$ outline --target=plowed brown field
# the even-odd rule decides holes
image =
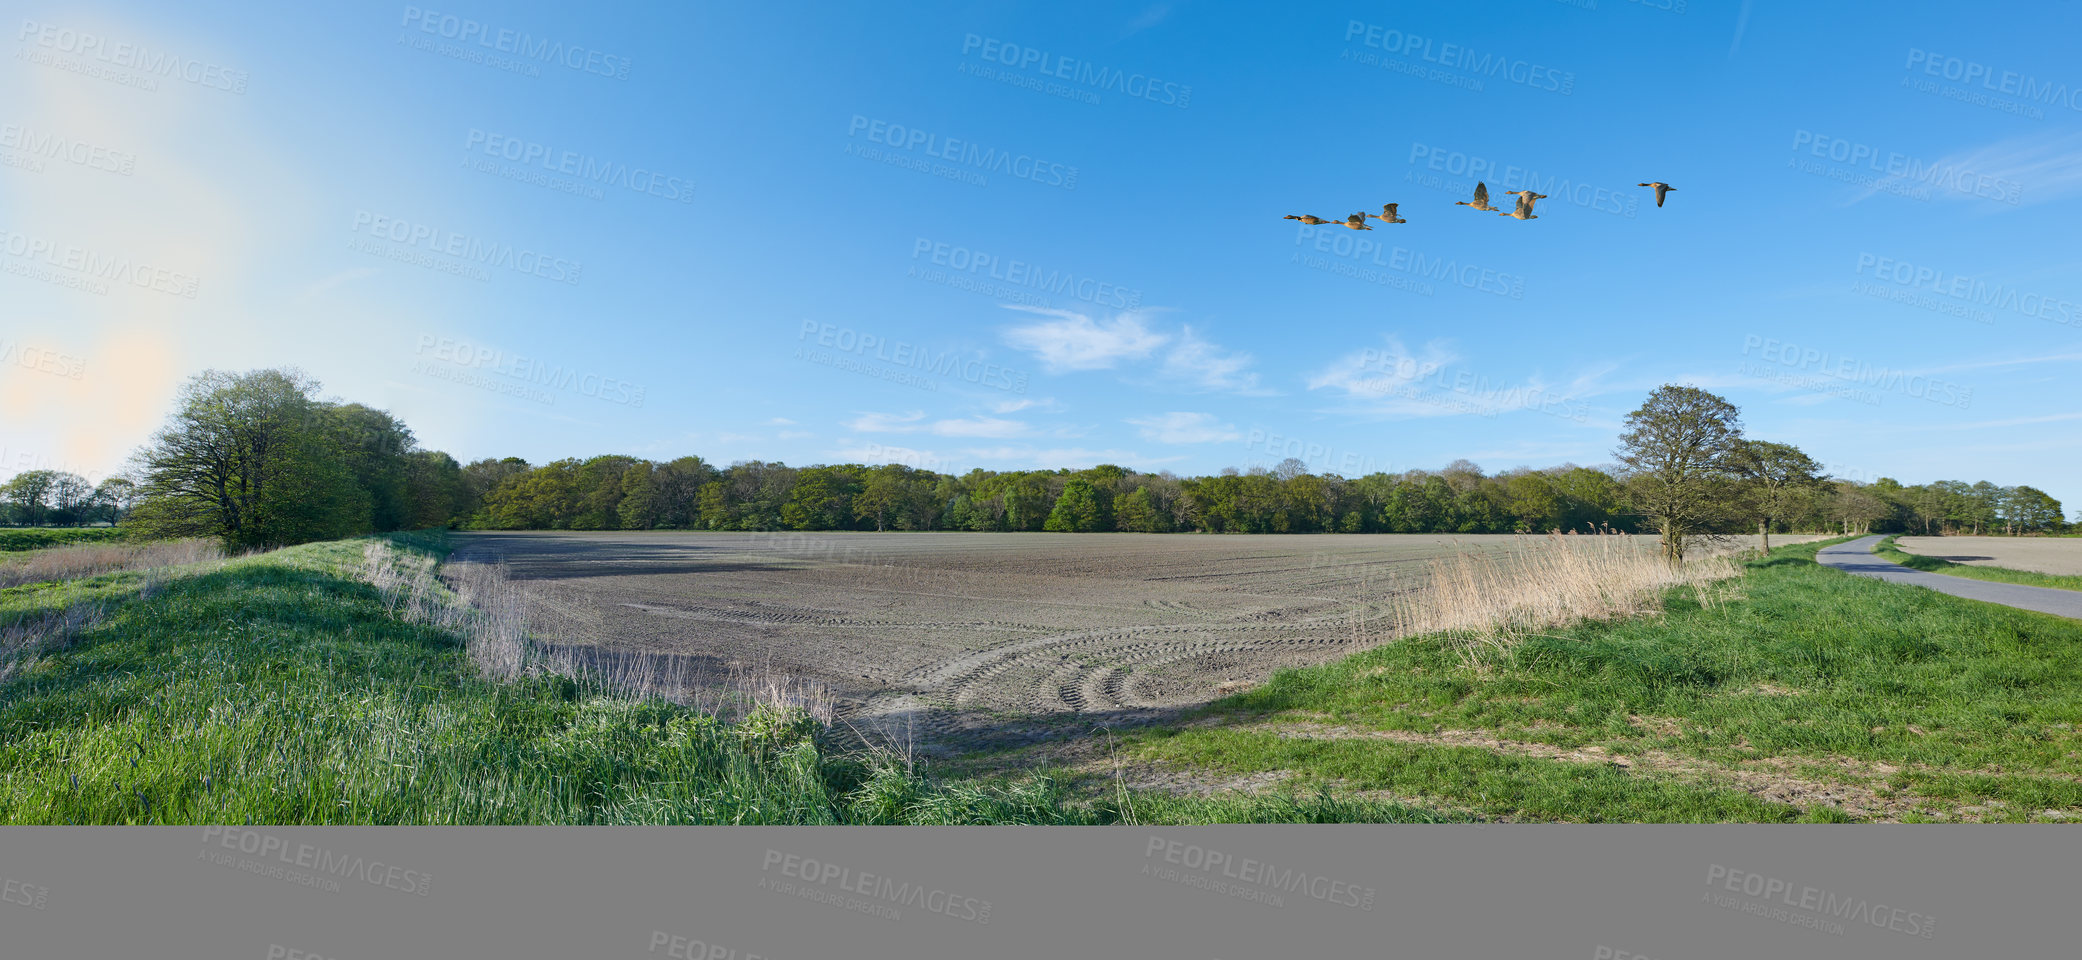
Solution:
[[[1387,611],[1396,593],[1422,587],[1434,557],[1520,549],[1536,538],[1489,535],[1182,535],[905,533],[573,533],[463,534],[456,560],[505,560],[511,576],[543,598],[542,619],[551,638],[612,651],[651,650],[718,674],[735,665],[818,680],[837,694],[839,717],[932,747],[971,749],[1022,744],[1064,729],[1146,721],[1262,680],[1277,668],[1335,658],[1388,638]]]

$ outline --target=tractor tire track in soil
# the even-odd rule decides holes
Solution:
[[[599,653],[646,652],[814,679],[835,694],[839,718],[868,739],[892,739],[935,754],[1020,746],[1094,728],[1153,722],[1263,680],[1278,668],[1327,661],[1386,640],[1393,598],[1424,583],[1431,558],[1522,549],[1533,538],[1503,535],[1151,535],[1117,534],[557,532],[460,534],[457,561],[499,561],[541,601],[536,614],[546,641],[594,647]]]

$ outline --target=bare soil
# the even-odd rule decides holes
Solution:
[[[1070,534],[573,532],[463,534],[457,560],[498,560],[538,598],[546,638],[611,654],[644,651],[692,661],[695,672],[768,671],[821,681],[837,696],[839,719],[931,752],[1017,747],[1099,727],[1149,722],[1261,682],[1278,668],[1330,660],[1387,640],[1393,597],[1424,585],[1434,556],[1521,549],[1534,538],[1490,535],[1188,535]]]
[[[2082,538],[1948,536],[1944,537],[1916,537],[1902,536],[1895,541],[1903,552],[1934,557],[1965,565],[1997,567],[2056,575],[2082,576]]]

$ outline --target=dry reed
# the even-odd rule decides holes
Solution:
[[[1727,551],[1698,556],[1673,569],[1652,544],[1622,533],[1585,536],[1553,534],[1524,550],[1497,555],[1462,554],[1432,560],[1430,586],[1398,599],[1393,616],[1400,635],[1444,634],[1451,638],[1466,664],[1481,670],[1492,656],[1508,652],[1530,634],[1583,621],[1659,614],[1663,595],[1670,586],[1690,587],[1702,606],[1717,605],[1724,593],[1713,586],[1737,576],[1741,569]]]
[[[149,570],[221,559],[225,555],[217,542],[205,539],[186,539],[138,544],[94,543],[54,547],[30,551],[20,558],[0,562],[0,589],[24,584],[73,579],[117,571]]]

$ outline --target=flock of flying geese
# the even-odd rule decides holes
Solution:
[[[1514,210],[1504,211],[1490,204],[1490,195],[1485,183],[1477,182],[1472,201],[1457,201],[1455,205],[1465,205],[1481,211],[1497,211],[1499,215],[1524,220],[1536,219],[1533,203],[1548,196],[1530,190],[1506,191],[1506,195],[1515,195],[1517,199]],[[1397,213],[1398,203],[1386,203],[1381,214],[1357,212],[1342,221],[1328,220],[1310,215],[1286,215],[1284,219],[1297,220],[1310,225],[1337,224],[1356,230],[1372,230],[1366,221],[1370,218],[1392,223],[1406,223]],[[1657,207],[1663,206],[1666,194],[1675,188],[1663,182],[1648,182],[1637,185],[1653,188]]]

